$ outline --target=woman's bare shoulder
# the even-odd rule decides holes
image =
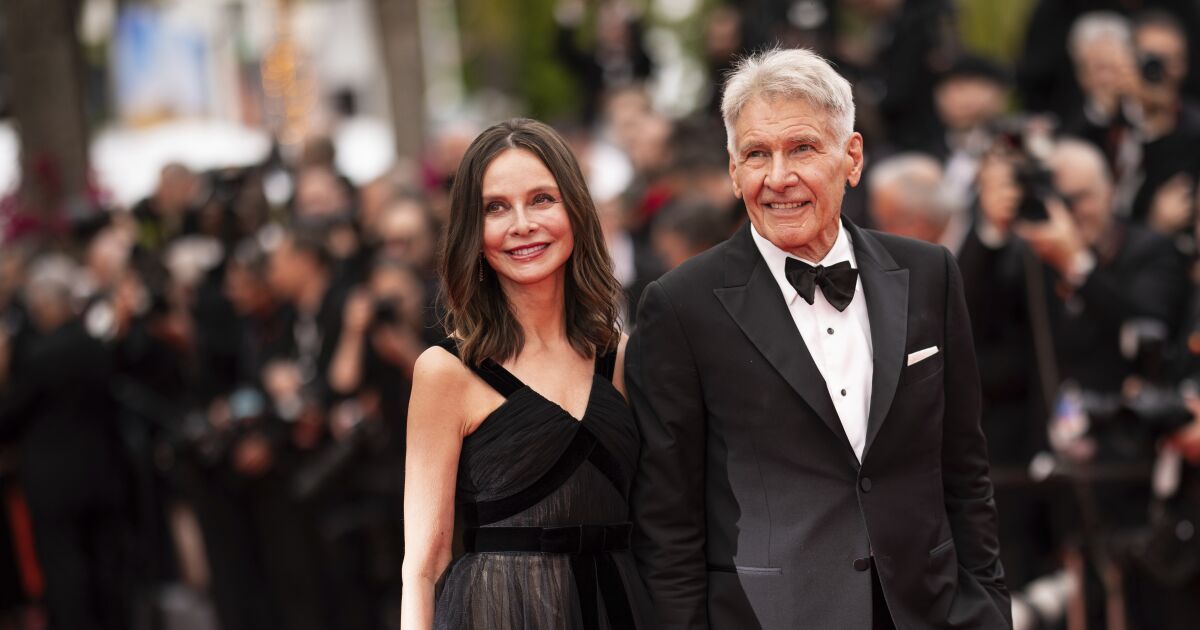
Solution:
[[[418,358],[414,367],[414,387],[423,385],[442,389],[461,386],[470,377],[470,372],[458,357],[440,346],[432,346],[424,351]]]

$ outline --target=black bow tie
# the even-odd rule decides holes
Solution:
[[[819,286],[827,301],[839,311],[844,311],[853,299],[857,283],[858,271],[850,266],[849,260],[827,267],[820,265],[814,267],[800,260],[788,257],[785,266],[785,276],[807,303],[813,305],[815,296],[815,288]]]

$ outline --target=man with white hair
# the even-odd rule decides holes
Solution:
[[[36,552],[45,580],[44,603],[50,629],[116,630],[130,627],[127,606],[131,600],[125,579],[130,471],[118,427],[116,407],[109,389],[113,374],[112,351],[89,333],[75,311],[72,294],[80,277],[77,265],[63,254],[47,253],[32,261],[23,291],[34,332],[12,364],[8,382],[0,383],[0,443],[16,445],[21,455],[17,469],[34,527]]]
[[[943,170],[937,160],[927,154],[912,152],[891,156],[879,162],[868,174],[868,208],[875,227],[886,233],[943,245],[956,252],[965,233],[962,208],[942,190]]]
[[[859,182],[863,164],[863,138],[853,130],[854,105],[849,84],[818,56],[806,50],[773,50],[742,60],[726,84],[721,110],[727,127],[731,180],[751,220],[731,238],[668,273],[646,288],[626,361],[627,386],[644,442],[632,497],[636,525],[633,546],[664,629],[1009,628],[1011,609],[997,552],[996,515],[979,417],[979,379],[959,274],[952,255],[941,247],[862,229],[840,217],[844,191]]]
[[[1168,238],[1115,215],[1115,186],[1100,149],[1080,139],[1064,138],[1057,141],[1044,162],[1053,179],[1054,195],[1044,200],[1046,220],[1033,220],[1021,214],[1023,192],[1011,165],[1002,154],[991,155],[980,176],[980,218],[960,254],[974,324],[984,334],[977,336],[994,396],[987,398],[985,421],[997,470],[1007,465],[1027,464],[1035,451],[1051,446],[1071,452],[1062,442],[1045,445],[1045,435],[1062,436],[1052,414],[1062,412],[1060,387],[1084,392],[1089,399],[1111,399],[1132,392],[1137,379],[1156,385],[1170,376],[1158,347],[1162,339],[1175,339],[1189,284],[1184,261]],[[1048,567],[1046,546],[1058,543],[1052,535],[1038,535],[1037,502],[1049,500],[1035,490],[1000,486],[1001,531],[1024,536],[1007,547],[1013,585],[1018,588]],[[1151,486],[1142,479],[1099,476],[1087,480],[1092,496],[1088,541],[1107,540],[1109,532],[1129,530],[1144,522]],[[1101,471],[1138,465],[1152,457],[1149,425],[1136,422],[1102,425],[1103,414],[1092,417],[1095,430],[1082,437],[1096,454],[1085,464],[1089,470]],[[1123,589],[1122,605],[1130,612],[1130,620],[1109,619],[1109,623],[1131,623],[1146,611],[1160,610],[1161,585],[1153,583],[1139,567],[1116,560],[1104,571],[1124,570],[1124,578],[1109,583],[1108,588]],[[1092,597],[1087,614],[1089,627],[1105,625],[1100,619],[1117,611]],[[1105,597],[1115,602],[1118,591],[1109,590]],[[1019,609],[1031,602],[1018,594]]]

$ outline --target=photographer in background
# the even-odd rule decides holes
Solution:
[[[1101,152],[1086,142],[1067,139],[1057,142],[1045,157],[1046,175],[1037,175],[1038,158],[1001,147],[989,155],[979,177],[980,219],[969,235],[960,256],[971,315],[975,330],[1004,331],[993,338],[997,352],[1013,360],[996,362],[995,369],[1007,365],[1007,398],[1027,400],[1034,418],[1048,419],[1053,410],[1062,410],[1061,389],[1081,391],[1091,397],[1120,397],[1128,378],[1139,372],[1135,354],[1122,353],[1122,332],[1134,321],[1169,331],[1177,330],[1186,285],[1182,258],[1163,236],[1114,216],[1114,187]],[[1133,475],[1120,481],[1097,481],[1086,477],[1073,480],[1088,490],[1087,505],[1058,505],[1066,518],[1095,514],[1095,518],[1073,525],[1082,535],[1091,558],[1108,558],[1108,552],[1093,546],[1098,538],[1145,525],[1150,498],[1149,480]],[[1096,438],[1093,451],[1082,467],[1099,473],[1134,463],[1146,463],[1153,457],[1152,443],[1143,439],[1135,451],[1123,450],[1129,434],[1141,434],[1142,429],[1131,422]],[[1134,569],[1125,572],[1123,586],[1108,584],[1109,593],[1101,592],[1098,578],[1092,581],[1085,598],[1092,603],[1124,596],[1124,616],[1139,620],[1154,606],[1145,577]],[[1048,429],[1037,420],[1025,432],[1028,452],[1039,447]],[[1101,623],[1107,613],[1103,606],[1088,606],[1089,623]],[[1089,568],[1101,574],[1111,567],[1104,561]],[[1014,407],[1012,417],[1020,422],[1020,410]],[[989,352],[980,348],[981,366]],[[1003,380],[991,383],[1000,392]]]
[[[42,254],[31,263],[23,295],[33,330],[21,354],[13,358],[7,383],[0,383],[0,441],[20,443],[20,479],[29,505],[36,534],[36,551],[45,579],[45,602],[50,630],[123,630],[129,627],[129,523],[126,517],[131,494],[129,469],[117,424],[117,409],[108,389],[114,366],[109,348],[90,334],[76,311],[73,296],[80,274],[75,262],[60,254]]]
[[[332,399],[326,374],[339,336],[344,298],[342,290],[334,283],[334,262],[326,246],[325,234],[303,226],[283,236],[268,256],[266,279],[273,294],[291,313],[277,354],[264,360],[260,379],[268,400],[268,416],[285,437],[271,450],[271,471],[259,496],[259,526],[271,535],[263,538],[264,566],[280,607],[284,627],[293,630],[345,627],[333,623],[333,610],[323,572],[322,543],[315,516],[320,508],[298,494],[295,484],[300,473],[315,460],[327,438],[328,407]]]
[[[1196,178],[1200,165],[1200,154],[1195,150],[1200,143],[1200,106],[1181,95],[1183,83],[1188,74],[1188,56],[1189,44],[1186,31],[1174,17],[1162,11],[1147,11],[1135,17],[1133,25],[1133,40],[1139,68],[1139,80],[1136,96],[1140,145],[1140,161],[1120,183],[1123,195],[1131,195],[1130,214],[1134,220],[1143,221],[1161,234],[1187,236],[1193,220]],[[1194,245],[1185,245],[1185,252],[1194,254]]]
[[[379,628],[396,612],[387,607],[398,600],[401,584],[398,565],[387,560],[403,556],[402,504],[408,403],[414,362],[427,345],[423,339],[424,282],[414,266],[383,256],[375,261],[365,284],[352,292],[346,301],[340,338],[329,369],[329,383],[333,392],[342,398],[330,411],[330,429],[334,442],[323,456],[322,484],[337,486],[338,492],[331,496],[322,529],[339,533],[330,542],[332,568],[340,574],[339,610],[350,608],[368,618],[364,627]],[[356,621],[344,620],[341,628]]]
[[[1188,41],[1186,31],[1170,13],[1149,9],[1131,20],[1112,12],[1091,12],[1080,17],[1070,31],[1070,48],[1077,78],[1085,96],[1082,108],[1065,121],[1064,131],[1092,142],[1103,151],[1115,179],[1115,212],[1170,236],[1185,235],[1192,216],[1192,194],[1200,159],[1194,148],[1200,140],[1200,110],[1182,97],[1181,89],[1188,72]],[[1181,243],[1183,252],[1190,253],[1194,248],[1190,243]]]

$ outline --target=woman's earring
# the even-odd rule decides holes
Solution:
[[[484,280],[483,260],[481,256],[479,259],[479,281],[481,284]]]

